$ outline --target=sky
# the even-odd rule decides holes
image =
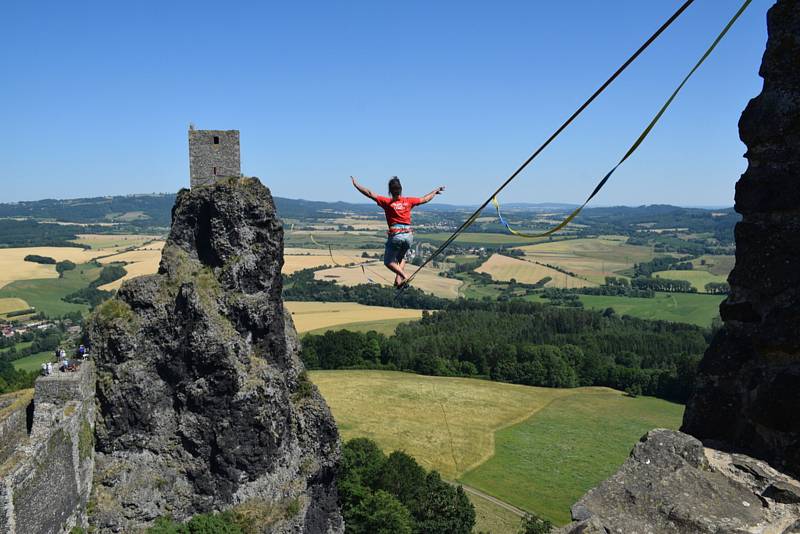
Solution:
[[[683,2],[678,0],[470,1],[150,2],[26,2],[19,0],[0,5],[4,28],[0,50],[0,158],[0,202],[175,191],[189,185],[187,128],[241,130],[242,173],[260,177],[276,196],[321,200],[364,201],[348,182],[351,174],[376,191],[383,191],[391,174],[401,176],[406,194],[421,195],[442,184],[448,188],[440,201],[452,204],[479,204]],[[772,0],[755,0],[722,43],[690,81],[648,139],[594,200],[593,205],[674,204],[688,206],[732,206],[735,182],[746,167],[736,122],[749,99],[757,95],[763,83],[757,73],[766,40],[766,12]],[[698,0],[552,145],[500,197],[505,202],[581,202],[627,148],[740,5],[740,0]]]

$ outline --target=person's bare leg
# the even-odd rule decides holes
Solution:
[[[402,277],[398,274],[395,279],[395,286],[400,286],[407,277],[404,272],[404,267],[405,269],[406,262],[405,258],[400,262],[399,266],[401,271],[402,271],[403,275]]]
[[[388,264],[386,264],[386,267],[396,274],[395,285],[399,285],[397,281],[399,279],[401,283],[407,278],[402,268],[403,262],[399,264],[396,262],[391,262]]]

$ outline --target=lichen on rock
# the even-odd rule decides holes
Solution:
[[[99,530],[138,530],[165,514],[181,520],[195,514],[244,506],[251,510],[254,502],[265,503],[264,516],[275,520],[259,527],[268,532],[341,532],[343,528],[335,487],[335,472],[340,450],[336,425],[320,393],[305,382],[293,325],[282,304],[283,230],[268,189],[255,178],[226,181],[178,193],[171,231],[164,249],[158,274],[140,277],[123,284],[115,298],[96,312],[88,324],[98,370],[97,395],[99,411],[96,429],[96,478],[92,524]],[[286,504],[295,502],[296,514],[272,514]]]

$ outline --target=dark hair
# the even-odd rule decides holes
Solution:
[[[398,196],[402,193],[402,186],[400,181],[397,176],[393,176],[388,183],[388,189],[390,194],[394,194],[394,191],[396,191]]]

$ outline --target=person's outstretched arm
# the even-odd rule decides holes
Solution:
[[[351,176],[352,183],[357,190],[365,196],[376,201],[377,195],[367,188],[357,183],[355,177]]]
[[[424,204],[432,200],[435,196],[443,193],[446,187],[443,186],[439,186],[435,190],[420,198],[420,204]]]

